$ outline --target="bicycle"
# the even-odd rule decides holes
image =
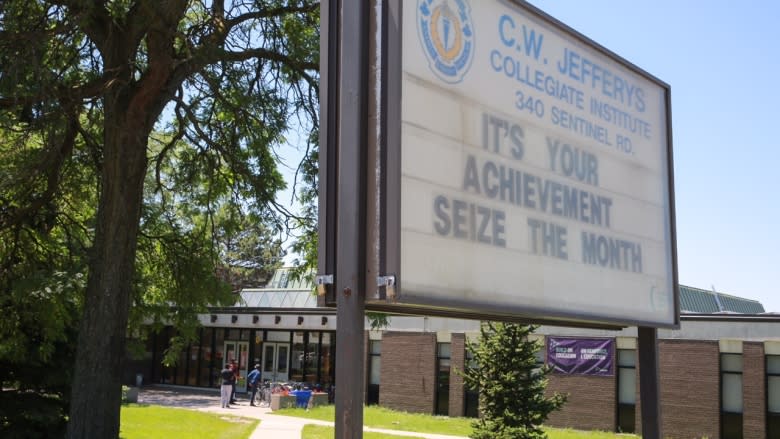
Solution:
[[[259,401],[258,405],[261,407],[270,407],[271,403],[271,396],[273,392],[271,383],[266,381],[258,390],[258,395]]]

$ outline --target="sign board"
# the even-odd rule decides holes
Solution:
[[[613,338],[578,338],[548,337],[547,344],[547,364],[552,367],[553,373],[601,376],[614,376],[615,342]]]
[[[393,300],[383,304],[368,297],[367,308],[482,318],[514,318],[549,322],[674,327],[679,324],[678,310],[670,117],[670,87],[524,2],[489,0],[415,0],[391,2],[388,34],[387,125],[387,181],[385,273],[397,276]]]

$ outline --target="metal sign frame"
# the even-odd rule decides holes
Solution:
[[[572,327],[601,327],[638,326],[638,338],[643,434],[650,439],[661,438],[657,327],[679,327],[679,295],[675,236],[670,96],[670,87],[530,5],[516,1],[506,1],[609,57],[665,89],[670,231],[675,322],[661,325],[626,318],[610,319],[526,307],[507,311],[501,307],[475,309],[421,300],[407,300],[403,287],[400,259],[401,196],[401,110],[400,106],[402,63],[401,43],[402,0],[378,0],[364,1],[328,0],[321,3],[321,69],[319,251],[317,286],[320,306],[338,306],[337,378],[339,390],[336,395],[336,438],[362,438],[363,414],[362,409],[364,382],[360,377],[365,361],[363,345],[365,309],[422,315],[555,324]]]
[[[369,199],[368,212],[379,212],[379,219],[375,224],[382,230],[375,234],[375,241],[368,244],[368,248],[379,249],[378,255],[373,258],[368,254],[367,276],[371,279],[377,278],[377,289],[374,295],[367,289],[366,309],[387,312],[461,318],[499,320],[587,327],[614,327],[633,326],[679,328],[679,293],[677,265],[672,146],[670,86],[526,2],[512,1],[503,2],[603,55],[662,89],[665,101],[667,175],[669,227],[671,247],[671,272],[673,304],[672,321],[647,321],[633,317],[629,310],[624,317],[604,316],[514,304],[498,303],[479,303],[475,305],[474,301],[460,301],[456,298],[435,299],[426,295],[426,291],[411,291],[404,288],[404,274],[401,267],[401,104],[403,67],[401,42],[403,7],[413,6],[401,0],[388,0],[387,5],[387,19],[383,35],[384,41],[383,54],[382,121],[386,128],[381,136],[378,155],[384,163],[381,167],[369,167],[369,180],[379,181],[379,196]],[[524,287],[520,282],[517,289]]]

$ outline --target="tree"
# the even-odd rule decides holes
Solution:
[[[282,238],[277,230],[256,215],[243,215],[235,210],[222,209],[219,216],[221,220],[216,231],[219,248],[223,256],[223,265],[220,271],[221,278],[232,286],[232,291],[239,291],[245,288],[257,288],[265,285],[277,268],[281,267],[285,253],[282,247]]]
[[[545,396],[547,376],[551,369],[536,365],[536,352],[543,347],[539,342],[529,340],[528,336],[535,330],[535,326],[496,322],[482,322],[479,342],[467,342],[467,350],[473,355],[474,365],[461,372],[466,386],[479,391],[479,402],[480,418],[473,423],[474,431],[470,437],[484,439],[537,439],[547,437],[540,427],[551,412],[560,408],[566,400],[565,396],[556,393],[550,397]]]
[[[118,437],[120,383],[131,304],[149,309],[173,298],[176,305],[195,310],[200,305],[184,292],[195,282],[182,274],[189,271],[206,275],[219,290],[214,272],[207,273],[219,256],[218,244],[199,231],[212,226],[219,205],[232,204],[237,211],[251,210],[262,216],[274,207],[275,192],[285,184],[276,168],[278,151],[290,126],[316,126],[318,49],[318,4],[312,0],[4,0],[0,9],[0,136],[14,140],[4,146],[3,155],[14,163],[0,186],[0,230],[13,237],[35,232],[49,240],[66,215],[59,198],[84,188],[82,201],[94,215],[60,230],[77,231],[84,237],[57,237],[82,241],[86,275],[86,286],[78,303],[83,303],[69,411],[68,437]],[[94,169],[93,185],[67,186],[70,169]],[[163,294],[155,295],[143,290],[154,276],[177,281]],[[28,254],[40,254],[39,242],[32,241]],[[10,269],[18,269],[18,257],[7,256]],[[13,243],[7,255],[25,253]]]
[[[0,135],[0,308],[3,317],[0,321],[0,437],[50,438],[63,436],[68,409],[79,318],[86,280],[86,252],[90,239],[88,228],[95,213],[94,191],[81,191],[86,186],[94,186],[95,173],[83,163],[89,159],[78,153],[58,171],[60,189],[57,195],[28,213],[26,221],[9,225],[8,211],[23,207],[13,203],[36,191],[44,192],[47,179],[26,170],[43,167],[34,145],[41,141],[40,137],[29,133],[2,131]]]

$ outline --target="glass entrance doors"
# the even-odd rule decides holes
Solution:
[[[289,368],[288,369],[289,347],[289,343],[265,342],[263,344],[262,367],[262,379],[274,382],[283,382],[288,380]]]
[[[236,383],[236,392],[247,392],[247,383],[246,378],[249,368],[248,342],[240,341],[224,341],[224,358],[226,359],[226,363],[231,363],[234,361],[239,365],[239,378]]]

